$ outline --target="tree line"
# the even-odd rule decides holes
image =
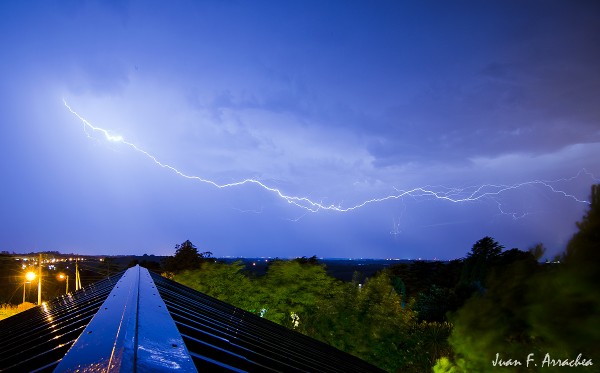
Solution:
[[[242,262],[227,264],[216,261],[210,252],[200,253],[190,240],[176,246],[176,254],[164,263],[165,275],[185,285],[348,352],[390,372],[423,372],[430,371],[452,373],[497,371],[500,363],[510,364],[510,371],[549,372],[562,369],[560,363],[574,363],[578,356],[600,364],[600,290],[600,186],[593,186],[591,205],[564,253],[553,261],[544,263],[540,261],[544,253],[543,245],[539,244],[525,251],[515,248],[507,250],[490,236],[477,240],[464,258],[446,262],[428,262],[420,261],[392,266],[363,281],[358,274],[350,283],[328,276],[325,266],[314,257],[272,261],[263,277],[247,272]],[[579,361],[571,370],[591,371]],[[556,365],[545,364],[546,354]]]

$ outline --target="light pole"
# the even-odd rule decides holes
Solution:
[[[37,275],[33,272],[30,271],[25,274],[24,288],[23,291],[23,303],[25,303],[26,297],[25,290],[26,292],[26,285],[27,283],[33,281]]]
[[[58,276],[59,279],[61,280],[65,279],[66,281],[66,287],[65,294],[68,294],[69,276],[62,273],[61,272]]]
[[[42,303],[42,255],[40,252],[39,257],[38,276],[38,305],[41,305]]]

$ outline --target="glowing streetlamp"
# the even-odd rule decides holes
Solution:
[[[30,282],[35,279],[36,275],[35,273],[30,271],[31,272],[27,272],[25,276],[26,280]]]
[[[27,283],[33,281],[37,275],[33,272],[30,271],[25,274],[25,278],[23,292],[23,303],[25,303],[26,295],[25,293],[26,289],[26,285]]]
[[[58,279],[62,281],[62,280],[66,280],[66,289],[65,294],[68,294],[69,276],[62,273],[61,272],[58,276]]]

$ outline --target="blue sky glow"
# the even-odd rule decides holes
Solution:
[[[550,256],[562,251],[585,210],[591,184],[600,182],[600,7],[595,1],[425,1],[421,2],[273,1],[91,1],[5,2],[0,5],[0,123],[0,205],[0,250],[22,252],[49,250],[95,254],[172,254],[174,245],[187,239],[218,256],[281,256],[432,258],[448,259],[464,256],[475,241],[489,234],[508,248],[544,243]],[[209,182],[190,179],[158,165],[150,157],[183,173]],[[493,194],[464,198],[483,185]],[[108,131],[114,142],[90,126]],[[235,187],[216,188],[245,180],[251,180]]]

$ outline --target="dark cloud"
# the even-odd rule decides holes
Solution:
[[[511,1],[383,2],[376,6],[363,2],[202,2],[151,3],[144,1],[113,2],[1,3],[0,116],[2,126],[0,167],[2,204],[0,250],[65,249],[90,252],[106,248],[106,253],[143,253],[147,247],[165,255],[186,238],[221,255],[455,257],[464,255],[477,239],[490,234],[509,248],[547,240],[557,253],[567,240],[586,205],[539,186],[463,204],[425,197],[391,199],[344,213],[328,211],[309,213],[255,184],[223,190],[198,179],[187,179],[124,144],[106,142],[100,132],[88,139],[80,121],[62,106],[63,96],[92,123],[122,135],[167,164],[204,179],[230,183],[254,176],[283,192],[345,207],[423,185],[456,187],[491,182],[504,184],[533,179],[569,177],[584,167],[598,174],[600,106],[600,19],[598,2]],[[588,174],[556,184],[579,198],[586,195],[595,177]]]
[[[597,4],[579,3],[575,6],[553,3],[549,5],[531,2],[522,7],[503,7],[497,15],[491,14],[495,9],[486,9],[491,27],[479,30],[479,39],[466,37],[460,51],[446,54],[449,59],[435,62],[436,74],[419,76],[426,83],[404,104],[388,106],[383,116],[373,116],[371,125],[362,127],[371,132],[373,139],[368,142],[370,152],[376,159],[376,164],[387,165],[415,160],[435,161],[443,157],[448,160],[459,161],[478,156],[496,156],[512,153],[540,154],[556,151],[572,144],[599,142],[600,110],[595,100],[600,94],[600,73],[596,66],[600,66],[600,15]],[[471,18],[473,14],[466,13],[454,19],[455,24]],[[450,65],[455,66],[453,74],[441,75]],[[519,13],[516,21],[506,16],[512,12]],[[499,38],[498,34],[506,34],[505,39]]]

